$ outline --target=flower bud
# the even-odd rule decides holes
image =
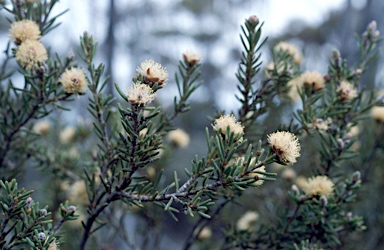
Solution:
[[[255,25],[259,23],[259,20],[257,16],[255,15],[253,15],[249,17],[248,20],[251,24]]]
[[[355,171],[352,175],[351,179],[352,183],[358,183],[356,182],[360,181],[361,177],[361,175],[360,171]]]
[[[70,206],[66,208],[67,212],[72,212],[72,214],[76,212],[77,208],[76,210],[76,207],[71,205],[72,206]]]
[[[45,233],[41,232],[38,234],[38,240],[42,241],[46,239],[46,237]]]
[[[321,196],[319,200],[321,205],[324,207],[326,207],[328,205],[328,201],[326,197],[325,196]]]
[[[47,210],[45,209],[40,209],[40,216],[42,216],[42,217],[47,215]]]

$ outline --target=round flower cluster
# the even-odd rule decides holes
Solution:
[[[339,96],[342,101],[347,101],[357,97],[357,91],[355,87],[352,84],[345,80],[344,80],[342,81],[341,81],[339,86],[337,90],[336,90]]]
[[[318,176],[310,178],[306,181],[306,182],[302,187],[303,190],[306,195],[311,196],[323,196],[328,197],[330,196],[334,189],[334,185],[332,181],[326,176]]]
[[[275,52],[276,51],[280,51],[278,50],[285,51],[289,54],[288,55],[292,56],[293,60],[294,63],[298,65],[299,64],[300,64],[302,60],[302,56],[298,48],[294,45],[284,41],[279,43],[274,47]]]
[[[200,62],[201,60],[201,56],[200,54],[190,50],[187,50],[183,55],[184,61],[192,65],[194,65]]]
[[[236,226],[238,230],[247,230],[258,220],[259,216],[260,215],[256,212],[252,211],[248,211],[237,221]]]
[[[227,114],[216,119],[213,125],[212,126],[214,130],[223,134],[224,135],[226,134],[227,128],[228,126],[230,131],[230,132],[234,133],[236,137],[241,137],[244,133],[244,128],[241,124],[240,122],[237,122],[235,116],[232,114]]]
[[[66,69],[64,73],[61,76],[61,83],[63,88],[66,93],[72,93],[74,94],[83,93],[87,90],[88,82],[85,76],[85,74],[83,70],[72,67],[71,69]]]
[[[37,40],[41,38],[41,33],[38,25],[34,21],[28,20],[23,20],[12,23],[9,30],[9,34],[10,38],[18,47],[15,53],[16,59],[20,65],[28,70],[34,69],[38,64],[43,62],[48,59],[46,50],[43,44],[42,44]]]
[[[188,146],[190,140],[189,136],[184,130],[180,129],[175,129],[177,130],[173,130],[168,133],[168,141],[172,143],[177,146],[184,148],[184,147]]]
[[[267,139],[272,149],[276,154],[280,161],[286,163],[295,163],[297,158],[300,156],[300,144],[296,136],[293,134],[289,132],[285,131],[277,131],[277,132],[270,134],[269,134]]]
[[[372,106],[371,113],[371,117],[377,121],[382,122],[380,123],[384,123],[384,106],[374,106],[373,108]]]
[[[306,71],[308,72],[304,72],[300,77],[302,81],[305,86],[312,86],[312,90],[315,91],[317,91],[323,89],[325,86],[325,80],[323,76],[323,75],[318,72],[314,71]]]
[[[155,98],[156,94],[150,86],[146,84],[138,82],[135,83],[130,87],[127,94],[128,100],[132,105],[139,105],[144,106],[151,102],[154,98]]]
[[[143,76],[143,81],[151,86],[155,84],[156,83],[158,83],[158,85],[164,85],[166,82],[168,78],[168,74],[166,70],[161,64],[157,63],[156,63],[152,60],[147,60],[143,62],[142,62],[140,67],[138,67],[136,71],[141,75]]]

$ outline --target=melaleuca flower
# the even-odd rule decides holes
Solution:
[[[384,106],[376,106],[372,107],[372,108],[370,113],[372,118],[379,122],[384,123]]]
[[[63,144],[67,144],[71,142],[74,139],[76,132],[75,128],[71,126],[69,126],[64,129],[64,130],[60,132],[59,139],[59,141]]]
[[[60,79],[63,89],[66,93],[76,94],[81,93],[85,93],[87,89],[88,83],[87,79],[86,79],[84,71],[82,69],[78,69],[74,67],[70,69],[66,69],[64,73],[61,75],[61,79]]]
[[[309,178],[306,183],[302,186],[302,188],[305,194],[309,196],[323,196],[328,197],[330,196],[334,189],[334,185],[332,181],[326,176],[318,176],[310,178]]]
[[[246,175],[249,176],[254,177],[256,181],[251,185],[255,186],[259,186],[263,184],[264,182],[265,181],[258,178],[266,176],[263,174],[261,174],[266,172],[265,167],[264,165],[261,166],[253,170],[249,173]],[[237,166],[241,166],[245,164],[245,158],[243,157],[239,157],[235,159],[234,162]],[[256,157],[253,157],[250,162],[250,166],[249,167],[250,169],[254,167],[261,162],[256,163]],[[229,161],[228,165],[233,165],[233,162]],[[257,173],[257,172],[261,172],[262,173]]]
[[[129,102],[133,105],[141,105],[145,106],[149,103],[155,98],[156,94],[149,85],[138,82],[134,83],[129,89],[127,95]]]
[[[273,70],[275,69],[279,75],[283,74],[284,73],[288,74],[288,72],[292,72],[293,68],[292,64],[287,63],[286,67],[286,69],[284,64],[279,64],[279,65],[277,68],[273,62],[270,62],[270,64],[269,62],[265,68],[264,73],[267,77],[271,77],[272,75]],[[285,69],[285,73],[284,71]]]
[[[163,85],[167,82],[168,74],[166,70],[161,64],[157,63],[156,63],[152,60],[147,60],[143,62],[142,62],[140,67],[138,67],[136,71],[141,75],[143,76],[143,81],[151,86],[155,83],[158,83],[158,85]]]
[[[328,130],[328,126],[327,122],[320,118],[315,118],[313,122],[314,127],[319,130],[321,131],[325,131]]]
[[[51,124],[47,121],[43,120],[36,123],[33,127],[33,132],[37,134],[43,135],[47,135],[49,133],[51,126]]]
[[[192,65],[193,65],[200,62],[201,58],[201,55],[200,54],[190,50],[187,50],[183,55],[184,61]]]
[[[306,71],[308,72],[304,72],[300,77],[303,82],[304,86],[312,86],[312,90],[315,91],[317,91],[323,89],[325,86],[325,80],[323,76],[323,75],[318,72],[314,71]]]
[[[55,240],[51,242],[48,248],[48,250],[58,250],[58,247],[56,243],[56,240]]]
[[[36,67],[38,63],[41,63],[47,60],[47,52],[43,44],[42,45],[39,41],[33,40],[26,40],[20,45],[16,51],[16,59],[21,66],[29,70]]]
[[[169,142],[170,142],[179,147],[183,147],[181,148],[188,146],[190,140],[189,136],[184,130],[180,129],[176,129],[169,132],[167,137]]]
[[[290,80],[287,84],[290,88],[287,94],[288,97],[293,101],[297,101],[300,96],[299,93],[299,89],[300,91],[303,87],[303,82],[300,76],[295,78],[294,78]]]
[[[288,55],[292,56],[294,64],[300,64],[302,60],[302,56],[298,48],[294,45],[283,41],[283,42],[278,43],[274,48],[275,51],[279,51],[280,50],[285,51],[289,54]]]
[[[232,131],[235,135],[236,136],[242,136],[244,133],[244,128],[241,124],[240,122],[237,122],[235,116],[232,114],[227,114],[216,119],[213,125],[212,126],[214,130],[223,134],[224,136],[226,133],[227,128],[228,126],[231,133]]]
[[[300,144],[296,136],[293,134],[289,132],[283,131],[279,131],[271,134],[269,134],[267,139],[272,149],[276,154],[280,161],[286,163],[295,163],[297,158],[300,156]]]
[[[355,87],[350,83],[348,81],[342,80],[344,81],[341,81],[339,86],[337,90],[336,90],[341,100],[350,100],[356,97],[357,97],[357,91]]]
[[[40,30],[38,25],[33,21],[29,20],[23,20],[15,22],[11,23],[11,27],[9,30],[9,34],[11,41],[12,41],[18,45],[27,40],[38,40],[41,36]]]
[[[212,237],[212,230],[208,227],[204,227],[200,232],[198,236],[199,241],[200,240],[203,240],[208,239]]]
[[[237,221],[236,226],[238,230],[247,230],[258,220],[259,216],[260,215],[256,212],[252,211],[248,211]]]

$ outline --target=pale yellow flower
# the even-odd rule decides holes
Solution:
[[[314,127],[321,131],[325,131],[328,130],[328,126],[327,122],[320,118],[315,118],[313,123]]]
[[[37,134],[43,135],[47,135],[49,132],[51,128],[51,126],[50,122],[46,121],[47,120],[43,120],[38,122],[33,126],[33,132]]]
[[[187,50],[184,54],[183,52],[183,57],[185,61],[193,65],[200,62],[201,60],[201,56],[200,54],[195,52],[191,50]]]
[[[17,48],[16,53],[15,55],[16,59],[21,66],[29,70],[36,67],[38,63],[42,63],[48,59],[47,54],[47,52],[43,44],[42,45],[39,41],[33,40],[26,40]]]
[[[334,189],[334,185],[332,181],[326,176],[318,176],[310,178],[309,178],[302,188],[305,194],[309,196],[322,196],[329,197],[333,191]]]
[[[280,160],[281,161],[287,163],[295,163],[297,158],[300,156],[300,144],[296,136],[293,134],[289,132],[285,131],[277,131],[277,132],[270,134],[269,134],[267,139],[272,149],[276,154]]]
[[[290,167],[285,169],[284,169],[282,173],[282,177],[285,179],[289,181],[293,180],[296,176],[296,172],[291,168]]]
[[[129,89],[127,95],[129,102],[134,105],[141,105],[145,106],[149,103],[155,98],[156,94],[153,90],[149,85],[138,82],[134,83]]]
[[[242,136],[244,133],[244,128],[241,124],[241,122],[238,122],[233,114],[227,114],[216,119],[213,125],[212,126],[215,131],[220,132],[225,135],[226,133],[227,128],[228,126],[231,133],[232,131],[235,135]]]
[[[357,91],[355,87],[352,84],[345,80],[344,80],[342,81],[341,81],[339,86],[337,90],[336,90],[339,95],[340,99],[344,101],[345,100],[350,100],[358,96]]]
[[[212,237],[212,232],[210,228],[208,227],[204,227],[200,232],[198,236],[198,239],[201,240],[208,239]]]
[[[301,75],[300,77],[303,82],[304,85],[307,86],[312,86],[312,90],[315,91],[317,91],[323,89],[325,86],[325,80],[323,76],[323,75],[318,72],[314,71],[307,71],[302,74]]]
[[[67,144],[71,142],[74,139],[76,131],[74,127],[70,126],[69,126],[60,132],[59,139],[62,144]]]
[[[55,240],[51,242],[48,248],[48,250],[58,250],[59,249],[56,243],[56,240]]]
[[[275,68],[276,67],[274,63],[272,62],[269,62],[265,68],[264,72],[267,77],[271,77],[272,76],[272,72]],[[277,73],[280,74],[284,73],[284,69],[287,71],[292,70],[292,65],[288,63],[286,69],[284,66],[284,64],[280,64],[276,69]]]
[[[253,211],[248,211],[237,221],[236,226],[238,230],[247,230],[258,220],[259,216],[259,215],[257,212]]]
[[[168,134],[168,141],[169,141],[177,146],[184,148],[185,147],[189,145],[190,138],[189,137],[189,136],[184,130],[180,129],[175,129],[177,130],[170,131]]]
[[[144,82],[150,85],[151,87],[154,83],[158,83],[158,85],[164,85],[166,82],[168,78],[168,74],[166,70],[161,64],[157,63],[156,63],[152,60],[145,60],[147,61],[142,62],[140,67],[138,67],[136,71],[143,76]]]
[[[71,203],[75,204],[88,205],[89,202],[88,197],[86,186],[86,184],[84,180],[78,180],[80,181],[76,181],[68,186],[67,195],[68,193],[68,199]]]
[[[285,51],[289,54],[288,55],[292,56],[294,64],[300,64],[302,60],[302,56],[298,48],[294,45],[287,42],[281,41],[283,42],[278,43],[274,48],[275,51],[279,51],[280,50]]]
[[[71,69],[66,69],[64,73],[61,75],[61,79],[60,79],[63,89],[66,93],[76,94],[81,93],[85,93],[87,89],[88,83],[87,78],[86,80],[85,74],[83,70],[72,67]]]
[[[12,41],[18,45],[27,40],[37,40],[41,37],[41,33],[39,27],[34,21],[29,20],[25,20],[27,19],[15,22],[14,21],[11,25],[11,26],[9,30],[9,35]]]
[[[253,183],[251,184],[254,186],[259,186],[263,184],[264,182],[265,181],[258,178],[263,177],[264,177],[266,176],[260,173],[256,173],[255,171],[262,172],[266,173],[265,166],[263,165],[257,168],[253,171],[248,174],[248,176],[252,176],[256,179],[258,179]]]
[[[301,189],[303,189],[304,185],[305,187],[307,183],[307,179],[303,176],[298,176],[295,180],[295,184]]]
[[[372,118],[382,123],[384,123],[384,106],[376,106],[372,107],[372,108],[370,113]]]
[[[300,96],[299,91],[300,90],[303,88],[303,82],[300,76],[295,78],[294,78],[290,80],[287,84],[290,88],[287,94],[287,95],[292,101],[296,101],[298,100]]]

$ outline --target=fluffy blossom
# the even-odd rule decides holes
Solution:
[[[142,62],[140,67],[138,67],[136,71],[143,76],[144,82],[150,85],[151,87],[154,83],[158,83],[159,85],[163,85],[167,81],[168,75],[167,71],[166,70],[161,64],[157,63],[156,63],[152,60],[147,60],[143,62]]]
[[[273,62],[269,62],[265,68],[264,72],[267,77],[271,77],[272,75],[272,73],[276,66],[275,65]],[[293,69],[292,64],[287,64],[287,66],[285,69],[284,64],[280,64],[276,69],[277,73],[280,74],[284,73],[284,70],[289,71]]]
[[[82,69],[72,68],[70,69],[66,69],[66,70],[61,76],[61,83],[65,92],[67,93],[71,93],[75,94],[80,93],[84,93],[87,89],[88,82]]]
[[[302,56],[298,48],[294,45],[283,41],[283,42],[278,43],[274,48],[275,51],[279,51],[280,50],[285,51],[289,54],[288,55],[292,56],[294,64],[300,64],[302,60]]]
[[[175,129],[177,130],[170,131],[168,134],[168,141],[169,141],[177,146],[181,147],[185,147],[188,146],[190,140],[189,136],[184,130],[180,129]]]
[[[153,90],[149,85],[138,82],[137,82],[129,88],[127,96],[130,103],[134,105],[146,105],[152,101],[155,98],[156,94]]]
[[[39,27],[34,21],[28,20],[22,20],[20,21],[14,22],[11,24],[11,28],[9,30],[9,35],[12,41],[19,45],[23,42],[27,40],[37,40],[41,37],[40,35],[40,31]]]
[[[16,52],[16,59],[22,67],[23,67],[29,70],[37,66],[37,63],[46,61],[47,59],[47,52],[43,44],[42,45],[39,41],[33,40],[26,40],[19,46]]]
[[[198,239],[201,240],[207,239],[212,237],[212,232],[210,228],[208,227],[204,227],[200,232],[198,236]]]
[[[252,211],[248,211],[237,221],[236,225],[238,230],[247,230],[258,220],[259,216],[260,215],[256,212]]]
[[[347,101],[352,99],[356,97],[357,97],[357,91],[352,84],[347,81],[344,80],[340,82],[340,86],[338,87],[337,92],[338,93],[341,100],[347,100]]]
[[[37,134],[43,135],[47,135],[49,133],[51,126],[50,122],[44,120],[36,123],[33,127],[33,132]]]
[[[71,142],[74,138],[76,133],[75,128],[71,126],[67,126],[63,131],[62,130],[59,136],[59,139],[62,144],[67,144]]]
[[[312,86],[312,90],[315,91],[317,91],[323,89],[325,86],[325,80],[323,76],[323,75],[318,72],[314,71],[306,71],[308,72],[304,72],[300,77],[302,81],[305,86]]]
[[[240,135],[241,137],[244,133],[244,128],[241,124],[240,122],[237,122],[235,116],[232,114],[227,114],[216,119],[213,125],[212,126],[215,131],[220,132],[225,135],[226,133],[227,127],[229,127],[230,132],[232,132],[236,135]]]
[[[371,117],[376,120],[380,122],[384,123],[384,106],[376,106],[371,109]]]
[[[297,158],[300,156],[300,144],[296,136],[293,134],[289,132],[283,131],[277,131],[277,132],[270,134],[269,134],[267,139],[269,144],[270,144],[272,149],[276,154],[279,157],[280,161],[287,163],[295,163]]]
[[[190,50],[187,50],[184,54],[183,52],[183,57],[185,61],[193,65],[200,62],[201,58],[201,55],[200,54]]]
[[[305,194],[309,196],[317,196],[315,195],[329,197],[331,193],[332,193],[334,189],[334,185],[332,181],[326,176],[317,176],[315,177],[309,178],[302,188]]]
[[[298,90],[302,89],[303,87],[303,82],[300,76],[295,78],[294,78],[290,80],[287,84],[290,88],[289,92],[287,94],[289,98],[293,101],[297,101],[300,96]]]

